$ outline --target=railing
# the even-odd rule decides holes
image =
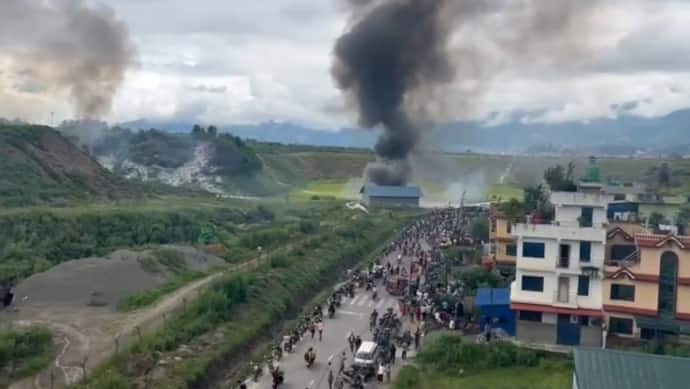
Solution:
[[[639,263],[639,252],[640,251],[636,250],[626,257],[622,259],[616,260],[612,259],[606,260],[605,264],[608,266],[612,266],[627,267]]]
[[[569,258],[565,257],[562,257],[558,259],[557,263],[557,267],[560,268],[569,268]]]
[[[553,296],[553,302],[556,304],[571,305],[576,306],[577,304],[577,294],[572,292],[566,293],[559,293],[559,291],[554,291]]]

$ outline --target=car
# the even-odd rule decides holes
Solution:
[[[366,377],[374,376],[376,373],[377,364],[379,360],[379,354],[380,350],[377,343],[372,341],[364,341],[355,354],[353,364],[355,368],[363,372]]]

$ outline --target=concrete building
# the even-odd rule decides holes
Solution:
[[[364,205],[371,207],[394,208],[401,207],[419,207],[422,194],[421,188],[414,186],[383,186],[370,184],[366,184],[360,189],[361,201]]]
[[[490,208],[490,233],[489,237],[490,245],[490,250],[489,254],[493,265],[503,270],[514,272],[517,255],[517,246],[515,237],[512,234],[512,224],[505,214],[498,209],[496,204],[492,204]]]
[[[602,283],[607,233],[606,207],[613,197],[596,189],[590,180],[585,192],[552,192],[550,199],[555,208],[555,220],[548,224],[521,223],[512,226],[512,233],[517,239],[516,279],[511,285],[511,307],[518,314],[517,335],[518,339],[529,342],[597,346],[601,344],[602,292]]]
[[[649,339],[660,336],[674,337],[683,334],[690,334],[690,236],[662,235],[637,233],[633,236],[619,230],[616,235],[622,235],[627,242],[633,239],[635,248],[633,252],[624,257],[623,252],[629,252],[630,248],[617,250],[621,253],[608,259],[606,263],[603,296],[603,307],[605,311],[608,331],[613,336]]]

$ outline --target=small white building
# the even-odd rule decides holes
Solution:
[[[602,283],[607,233],[606,207],[613,197],[593,188],[591,183],[581,192],[551,192],[550,199],[555,208],[555,220],[547,224],[524,223],[515,225],[511,230],[517,244],[516,278],[511,285],[511,308],[518,314],[517,337],[523,341],[538,343],[554,343],[566,345],[588,345],[597,346],[601,344],[602,292]]]

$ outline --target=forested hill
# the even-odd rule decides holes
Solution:
[[[104,169],[100,164],[53,129],[43,126],[0,124],[0,207],[9,207],[24,206],[48,203],[67,203],[81,200],[100,199],[113,199],[127,197],[137,193],[133,186]]]

